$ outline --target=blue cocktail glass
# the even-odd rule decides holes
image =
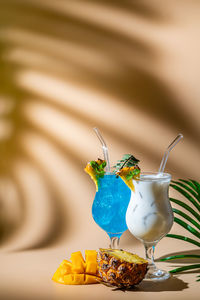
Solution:
[[[112,174],[105,174],[104,177],[99,179],[99,189],[96,193],[92,208],[92,214],[93,218],[98,225],[107,233],[110,238],[111,242],[111,248],[118,248],[119,242],[121,236],[127,229],[126,220],[125,216],[130,199],[131,195],[131,191],[128,187],[123,181],[120,177],[116,177],[116,175],[111,173]]]

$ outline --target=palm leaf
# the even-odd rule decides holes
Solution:
[[[190,180],[196,187],[197,192],[200,194],[200,183],[198,183],[198,182],[194,180]]]
[[[198,229],[200,230],[200,204],[199,206],[200,200],[200,185],[197,181],[193,180],[189,180],[179,179],[179,181],[172,181],[171,187],[176,190],[194,205],[194,209],[184,202],[184,201],[172,198],[170,198],[170,201],[180,206],[192,215],[190,216],[184,212],[178,209],[173,208],[173,212],[183,218],[183,220],[177,217],[174,217],[174,221],[188,231],[194,235],[197,239],[192,239],[183,235],[169,234],[165,235],[168,237],[178,239],[192,244],[196,246],[200,247],[200,232],[186,222],[188,221],[192,224]],[[175,259],[191,258],[196,259],[200,259],[200,255],[183,254],[181,255],[177,255],[166,257],[159,260],[163,261],[167,261]],[[200,264],[191,264],[193,265],[188,265],[171,270],[170,273],[176,273],[196,269],[200,269]],[[195,281],[200,281],[200,274]]]
[[[185,266],[174,269],[168,272],[172,273],[176,273],[181,272],[188,270],[195,269],[200,269],[200,264],[195,264],[193,265]]]
[[[175,255],[160,259],[160,261],[163,261],[176,259],[193,258],[199,258],[200,260],[200,255],[183,254],[184,255]]]
[[[200,201],[200,195],[195,191],[186,185],[180,182],[176,181],[171,181],[177,185],[181,186],[183,188],[189,192],[191,193],[189,194],[192,194],[199,203]]]
[[[171,234],[167,234],[166,236],[168,237],[177,239],[185,241],[193,244],[199,247],[200,247],[200,243],[197,241],[187,237],[181,235]]]
[[[199,212],[200,212],[200,206],[194,198],[188,193],[178,186],[174,184],[170,184],[170,186],[179,192],[184,196],[196,207]]]
[[[191,213],[197,220],[198,222],[200,219],[200,214],[199,214],[193,209],[188,205],[183,202],[183,201],[172,198],[170,198],[170,201],[175,203],[182,207]]]
[[[179,181],[183,182],[194,189],[195,191],[199,193],[197,188],[196,185],[191,181],[193,180],[188,181],[190,180],[179,179]]]
[[[200,225],[193,219],[185,213],[175,208],[173,208],[173,212],[181,216],[185,219],[189,221],[191,223],[198,229],[200,230]]]
[[[183,227],[195,236],[200,239],[200,234],[196,229],[189,225],[187,223],[176,217],[174,217],[174,221]]]

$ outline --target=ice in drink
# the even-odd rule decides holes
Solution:
[[[171,177],[169,174],[163,173],[148,174],[142,173],[139,180],[133,180],[135,191],[131,193],[131,200],[130,200],[126,215],[126,221],[129,231],[137,238],[144,242],[142,243],[154,245],[163,237],[169,232],[172,226],[173,222],[173,214],[171,206],[169,201],[168,194],[169,185]]]

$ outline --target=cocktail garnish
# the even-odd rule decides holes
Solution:
[[[121,178],[132,191],[136,191],[135,190],[132,180],[133,178],[135,179],[139,179],[140,174],[140,170],[138,166],[134,166],[132,167],[124,167],[119,171],[116,173],[116,175],[121,177]]]
[[[96,186],[96,191],[98,191],[98,186],[99,178],[102,178],[104,176],[105,172],[104,168],[106,167],[106,161],[98,158],[98,160],[89,162],[84,169],[86,173],[88,173],[94,182]]]
[[[113,167],[115,168],[114,172],[116,173],[117,172],[124,167],[131,167],[137,165],[139,162],[140,161],[131,154],[124,154],[122,159],[120,160],[118,160],[117,164]]]
[[[118,163],[113,167],[115,167],[115,171],[114,171],[116,175],[121,177],[121,178],[127,185],[130,189],[134,191],[134,186],[132,181],[133,177],[135,179],[139,179],[140,173],[140,169],[138,165],[137,165],[139,162],[139,160],[132,155],[130,154],[125,154],[122,159],[123,160],[118,161]]]
[[[126,175],[126,179],[129,180],[136,177],[136,176],[140,174],[140,169],[135,167],[132,171],[131,169],[130,172]]]

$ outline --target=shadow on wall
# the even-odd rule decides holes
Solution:
[[[149,160],[156,161],[160,159],[148,146],[119,130],[121,125],[116,122],[113,113],[118,106],[121,111],[121,121],[125,119],[127,110],[134,116],[135,110],[142,112],[173,127],[176,131],[181,130],[199,143],[197,129],[191,122],[185,122],[187,115],[176,103],[176,98],[170,90],[152,70],[153,64],[157,62],[160,53],[149,41],[139,37],[129,26],[129,22],[140,19],[140,22],[148,22],[156,25],[171,23],[169,19],[146,1],[134,3],[133,1],[89,1],[58,1],[53,4],[48,1],[22,1],[9,0],[0,2],[0,94],[2,116],[1,127],[2,135],[0,143],[1,148],[0,173],[2,180],[0,198],[0,203],[3,212],[0,216],[0,238],[2,245],[16,235],[26,224],[31,231],[36,218],[40,221],[45,215],[31,214],[30,210],[40,211],[41,202],[45,202],[44,213],[49,206],[46,222],[46,227],[39,237],[36,231],[33,236],[20,247],[26,249],[36,249],[56,244],[65,235],[67,236],[72,226],[73,218],[67,209],[70,199],[70,188],[57,182],[55,177],[70,176],[68,161],[79,177],[85,161],[90,153],[83,147],[81,154],[73,149],[82,147],[82,141],[78,142],[70,139],[79,132],[91,142],[85,135],[93,123],[126,147],[132,147],[145,154]],[[9,209],[14,200],[14,207],[18,207],[17,216],[9,217]],[[7,204],[7,192],[13,190],[9,204]],[[60,135],[62,131],[66,131],[67,141]],[[90,91],[88,97],[81,92],[85,89]],[[96,98],[96,91],[102,92],[102,97]],[[128,24],[122,23],[126,19]],[[34,194],[32,198],[29,191]],[[35,198],[40,202],[36,204]]]

